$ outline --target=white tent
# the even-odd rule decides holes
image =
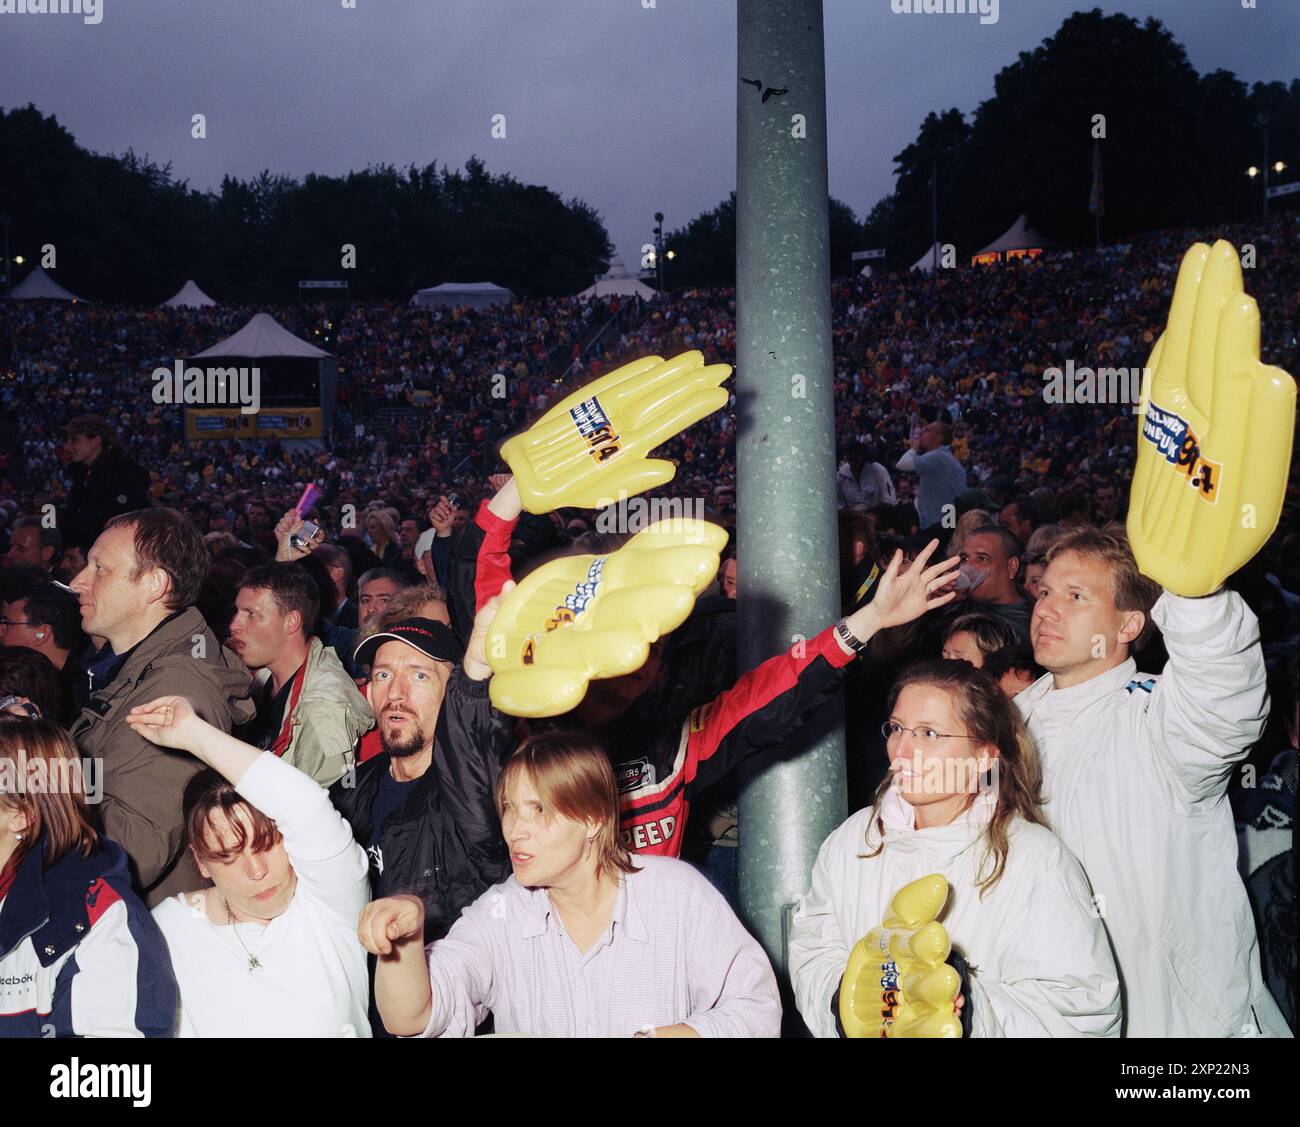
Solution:
[[[410,304],[417,307],[446,306],[466,306],[478,309],[514,302],[515,296],[509,289],[490,282],[459,283],[446,282],[437,286],[420,289],[412,298]]]
[[[935,269],[936,262],[942,265],[944,256],[942,243],[935,243],[910,267],[910,271],[931,272]]]
[[[1000,237],[972,256],[972,263],[991,262],[1027,256],[1031,257],[1036,256],[1045,249],[1053,248],[1060,245],[1047,239],[1029,225],[1027,215],[1021,214],[1012,225]]]
[[[332,355],[293,335],[266,313],[258,313],[242,328],[234,334],[203,351],[195,354],[192,359],[216,357],[237,357],[260,358],[281,357],[323,359],[330,359]]]
[[[61,286],[41,267],[37,266],[22,282],[12,288],[10,295],[14,300],[60,300],[77,302],[84,300]]]
[[[179,291],[169,299],[162,303],[160,307],[176,307],[199,308],[216,306],[216,302],[203,292],[194,281],[191,279],[186,281]]]
[[[656,296],[656,291],[628,273],[622,257],[615,257],[611,260],[609,272],[597,277],[593,285],[576,295],[579,300],[610,297],[639,297],[648,301]]]

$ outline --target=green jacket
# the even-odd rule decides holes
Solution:
[[[361,737],[376,724],[372,709],[342,665],[334,650],[325,647],[319,638],[312,638],[306,662],[306,672],[302,692],[295,709],[284,717],[292,726],[290,743],[281,758],[327,788],[344,775],[354,764],[355,749]],[[270,677],[269,670],[261,670],[255,676],[260,685]]]
[[[156,746],[135,733],[123,719],[131,708],[165,695],[183,695],[203,719],[227,732],[252,718],[255,710],[250,697],[251,675],[237,656],[221,645],[199,612],[192,606],[162,622],[132,650],[111,683],[94,692],[69,731],[83,757],[99,759],[103,787],[98,819],[105,834],[126,849],[134,884],[150,908],[172,894],[205,886],[184,840],[182,797],[186,784],[203,766],[189,754]]]

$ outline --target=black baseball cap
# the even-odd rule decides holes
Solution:
[[[462,661],[464,652],[450,627],[439,621],[416,617],[400,620],[368,637],[358,645],[354,653],[354,661],[357,666],[372,664],[379,648],[388,641],[397,640],[405,643],[435,659],[455,663]]]

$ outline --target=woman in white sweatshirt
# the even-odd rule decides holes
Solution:
[[[138,734],[161,746],[187,751],[213,769],[196,775],[186,791],[184,805],[188,844],[211,887],[167,898],[154,909],[153,916],[166,939],[180,992],[179,1037],[369,1037],[367,960],[356,934],[357,921],[369,898],[367,857],[319,784],[285,761],[242,742],[203,721],[183,697],[166,695],[131,710],[126,721]]]
[[[812,875],[811,888],[798,905],[789,945],[789,965],[799,1011],[815,1036],[837,1036],[835,1003],[851,947],[885,917],[894,894],[905,884],[932,873],[942,873],[951,889],[939,918],[970,971],[961,999],[972,1036],[1119,1036],[1120,1002],[1117,971],[1080,864],[1044,825],[1038,803],[1038,763],[1015,711],[991,679],[965,662],[936,660],[911,668],[893,686],[885,730],[891,773],[870,807],[854,814],[823,843]]]

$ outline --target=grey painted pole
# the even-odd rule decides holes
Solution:
[[[823,15],[821,0],[738,0],[737,225],[738,560],[741,577],[738,644],[741,668],[749,668],[821,630],[839,617],[831,326]],[[742,912],[784,978],[786,931],[791,904],[805,889],[820,843],[846,816],[842,707],[838,701],[778,751],[750,760],[741,771],[739,881]]]

